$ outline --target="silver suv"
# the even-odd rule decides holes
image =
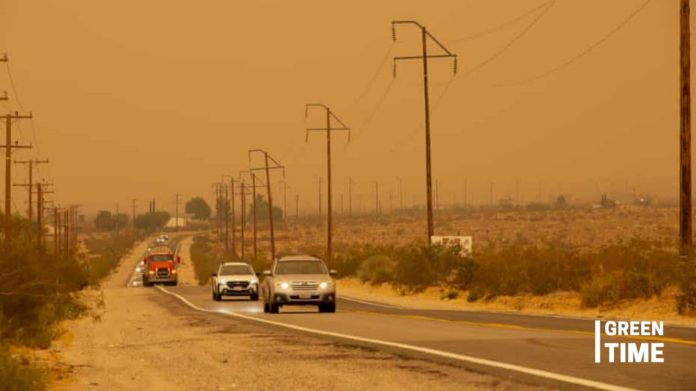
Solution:
[[[220,264],[217,273],[211,274],[211,279],[212,297],[214,301],[221,301],[223,296],[249,296],[252,301],[258,301],[258,278],[250,264],[239,262],[228,262]]]
[[[262,291],[264,299],[264,312],[278,313],[281,306],[288,305],[317,305],[320,312],[335,312],[336,289],[332,276],[336,274],[334,270],[329,271],[323,261],[317,258],[309,256],[286,256],[276,260],[273,265],[271,270],[267,270],[263,273],[265,277],[262,283]]]

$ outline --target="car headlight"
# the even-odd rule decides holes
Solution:
[[[320,289],[326,289],[329,285],[329,283],[325,282],[321,282],[319,285]]]
[[[284,289],[288,289],[289,288],[289,284],[287,282],[283,282],[275,285],[280,286],[280,288]]]
[[[255,278],[252,278],[250,283],[253,285],[254,284],[258,284],[258,279],[254,277]]]
[[[155,274],[154,270],[150,270],[149,269],[148,274],[153,275]]]
[[[177,274],[177,270],[176,269],[172,269],[171,272],[171,274]]]

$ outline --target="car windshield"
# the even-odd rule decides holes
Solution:
[[[248,265],[223,265],[220,272],[220,275],[244,275],[253,274],[253,269]]]
[[[275,273],[279,275],[296,274],[326,274],[327,272],[323,262],[319,261],[307,260],[299,260],[297,261],[288,261],[278,262],[277,267],[276,265]]]
[[[152,255],[149,257],[151,261],[156,261],[154,262],[163,261],[172,261],[173,259],[173,255],[171,254],[162,254],[160,255]]]

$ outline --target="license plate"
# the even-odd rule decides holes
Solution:
[[[234,286],[232,289],[232,290],[237,291],[241,291],[242,289],[242,287],[240,286]]]
[[[298,296],[302,299],[309,299],[311,298],[311,294],[309,293],[303,293]]]

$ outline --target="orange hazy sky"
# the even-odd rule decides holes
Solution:
[[[47,157],[52,163],[38,175],[54,180],[57,202],[82,204],[87,211],[129,204],[134,197],[143,211],[149,198],[156,198],[162,207],[171,208],[175,194],[212,196],[212,183],[248,167],[248,148],[264,148],[285,165],[290,198],[299,192],[301,208],[314,208],[319,175],[325,177],[325,144],[322,136],[313,134],[306,144],[304,127],[324,124],[319,110],[304,119],[305,102],[325,102],[353,131],[350,145],[341,133],[334,136],[334,185],[337,200],[351,175],[356,182],[355,191],[367,209],[376,180],[384,196],[396,190],[397,178],[402,178],[406,202],[424,202],[423,84],[421,63],[400,64],[394,80],[389,55],[419,55],[419,34],[413,27],[399,28],[397,44],[392,43],[390,21],[415,18],[459,57],[459,73],[453,77],[451,61],[431,60],[433,170],[442,204],[462,199],[465,179],[474,202],[488,202],[489,181],[493,181],[496,198],[511,194],[518,180],[523,200],[536,199],[540,182],[544,198],[562,191],[577,199],[595,199],[602,191],[619,198],[634,191],[654,193],[664,199],[677,198],[678,109],[678,0],[653,0],[611,38],[562,69],[536,81],[510,85],[563,64],[604,37],[643,4],[643,0],[557,0],[349,1],[185,1],[0,0],[0,52],[7,52],[19,101],[15,97],[4,65],[0,63],[0,90],[7,89],[11,99],[3,108],[32,111],[36,119],[17,124],[16,139],[39,146],[17,157]],[[17,209],[24,210],[24,191],[15,190]],[[26,169],[17,167],[15,179],[26,179]]]

